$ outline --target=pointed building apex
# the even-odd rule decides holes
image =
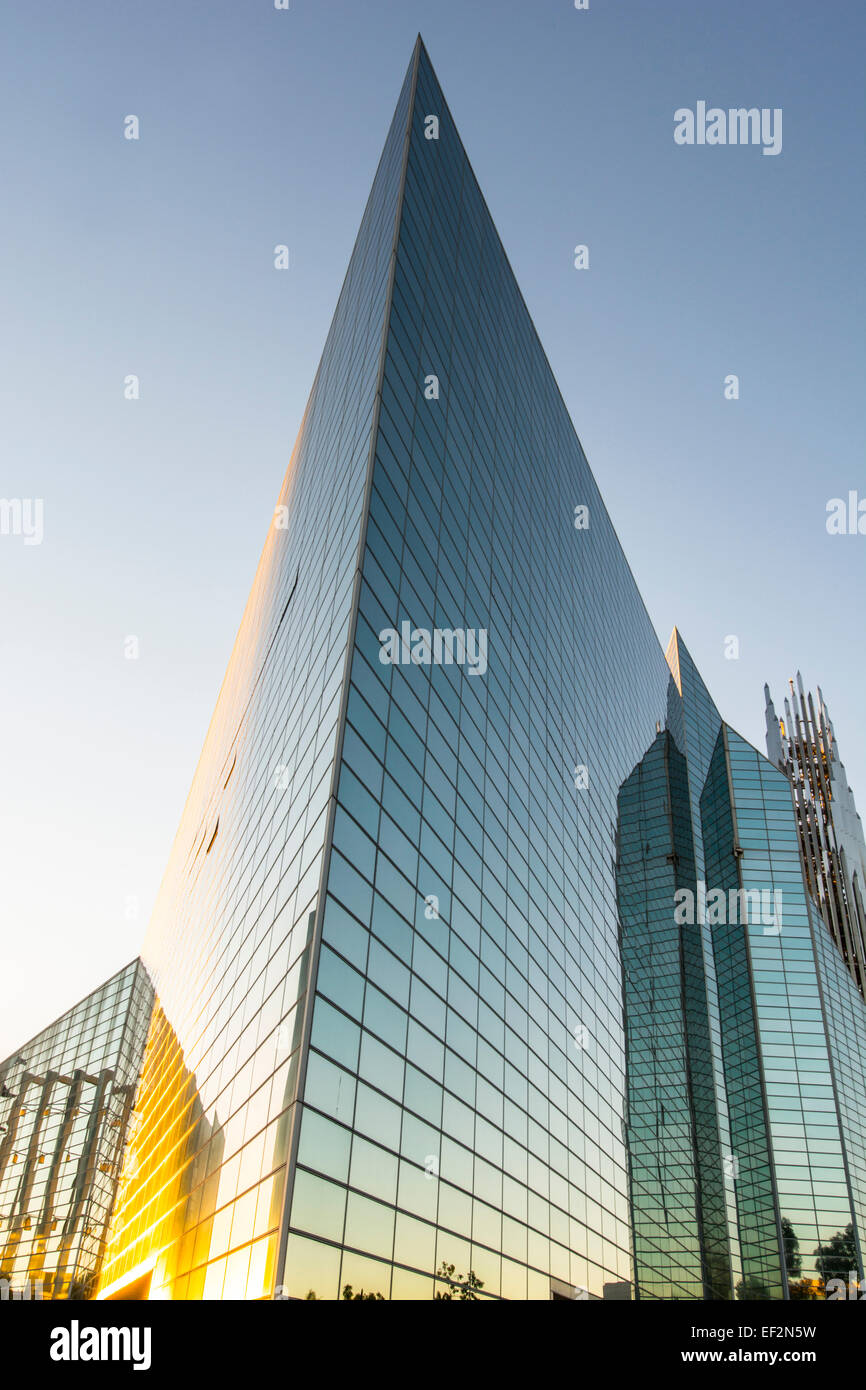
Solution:
[[[666,649],[665,656],[667,663],[680,694],[682,696],[682,687],[679,656],[679,635],[678,628],[674,626]]]
[[[765,683],[764,688],[766,707],[765,715],[766,721],[766,742],[768,758],[775,766],[784,771],[784,756],[782,744],[780,724],[770,693],[769,686]]]

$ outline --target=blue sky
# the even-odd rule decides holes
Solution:
[[[662,643],[677,623],[725,718],[763,750],[763,681],[780,697],[795,669],[824,688],[855,792],[866,807],[863,624],[866,536],[828,536],[825,503],[856,488],[864,499],[863,59],[866,9],[851,3],[594,0],[580,13],[570,0],[436,0],[294,0],[286,13],[267,0],[47,3],[7,7],[0,35],[7,58],[0,105],[5,332],[2,339],[3,497],[44,498],[44,543],[0,536],[3,765],[0,1057],[137,953],[237,628],[416,32],[423,37]],[[752,147],[677,147],[674,110],[697,104],[783,108],[783,150],[775,159]],[[291,270],[273,269],[275,244],[289,244]],[[590,269],[573,269],[575,244],[590,246]],[[140,376],[140,400],[124,400],[124,377]],[[126,115],[140,117],[140,140],[122,138]],[[740,400],[723,399],[727,374],[740,376]],[[124,660],[124,638],[139,638],[139,660]],[[739,660],[724,659],[726,636],[739,637]]]

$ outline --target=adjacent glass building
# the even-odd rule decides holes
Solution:
[[[98,1296],[177,1299],[290,1298],[777,1298],[821,1272],[810,1252],[840,1232],[859,1240],[864,1149],[863,1094],[849,1011],[862,1006],[803,887],[787,781],[722,723],[678,635],[662,653],[421,40],[404,81],[335,314],[142,955],[157,995]],[[706,881],[740,892],[785,889],[783,932],[766,935],[763,920],[719,927],[704,912]],[[684,891],[701,904],[689,925],[675,917]]]
[[[95,1291],[128,1132],[154,996],[140,961],[135,960],[0,1064],[0,1280],[3,1294],[50,1299],[86,1299]]]
[[[843,955],[807,891],[790,780],[721,720],[678,633],[668,651],[673,683],[668,722],[621,791],[619,825],[620,909],[622,928],[636,1293],[645,1298],[783,1299],[820,1297],[824,1280],[862,1276],[864,1070],[855,1043],[866,1018]]]
[[[835,733],[820,687],[816,698],[805,692],[799,671],[796,686],[790,681],[790,698],[784,698],[784,719],[778,719],[767,685],[765,689],[768,758],[788,777],[793,790],[802,860],[807,886],[862,995],[866,995],[866,839],[840,756]]]

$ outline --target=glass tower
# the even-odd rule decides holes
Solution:
[[[141,961],[135,960],[0,1064],[0,1279],[4,1293],[49,1299],[85,1299],[93,1293],[100,1269],[109,1217],[113,1206],[151,1011],[153,996]]]
[[[866,1020],[859,994],[806,886],[789,779],[722,721],[677,633],[668,652],[673,680],[667,725],[622,788],[619,815],[620,914],[622,923],[636,1292],[643,1298],[801,1299],[821,1296],[828,1279],[862,1275],[863,1124],[866,1107],[862,1063],[853,1042]],[[698,792],[689,816],[687,786]]]
[[[697,887],[754,820],[779,833],[778,873],[787,873],[794,818],[784,816],[773,769],[726,730],[678,638],[663,655],[420,38],[398,100],[338,304],[142,954],[156,990],[141,1084],[99,1292],[104,1298],[623,1298],[725,1298],[748,1289],[784,1296],[784,1211],[801,1243],[827,1239],[857,1216],[839,1190],[839,1124],[825,1116],[814,1161],[791,1177],[809,1183],[809,1210],[782,1201],[773,1145],[811,1137],[811,1101],[846,1094],[849,1132],[864,1151],[852,1057],[834,1081],[829,1046],[803,1056],[794,1033],[776,1037],[776,970],[798,970],[810,919],[802,882],[792,960],[768,959],[767,994],[757,998],[756,940],[742,1000],[743,931],[717,954],[709,921],[678,931],[676,895]],[[809,1034],[822,968],[839,993],[848,983],[813,961],[807,972]],[[780,1046],[778,1109],[760,1047]],[[785,1087],[803,1084],[795,1122]]]
[[[807,886],[862,995],[866,995],[866,839],[839,753],[835,732],[819,686],[816,701],[810,693],[806,694],[798,671],[796,689],[790,681],[790,698],[784,700],[784,718],[778,720],[769,690],[765,685],[768,758],[788,777],[792,787],[797,817],[801,855]]]
[[[334,816],[311,979],[311,1031],[302,1066],[297,1151],[291,1174],[280,1282],[289,1295],[428,1298],[474,1279],[482,1297],[605,1296],[630,1279],[630,1231],[623,1107],[625,1061],[614,861],[616,792],[665,710],[668,670],[426,53],[420,45],[414,60],[395,244],[346,688],[345,718],[334,781]],[[426,635],[440,631],[485,635],[486,664],[430,659]],[[400,633],[399,660],[387,658],[391,633]]]

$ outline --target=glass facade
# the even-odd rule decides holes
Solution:
[[[426,54],[419,51],[348,694],[300,1130],[281,1283],[290,1296],[335,1298],[348,1288],[393,1298],[428,1298],[449,1290],[438,1270],[480,1280],[479,1296],[550,1299],[552,1292],[604,1297],[630,1279],[628,1180],[623,1127],[624,1045],[613,855],[617,789],[664,713],[668,670]],[[421,659],[382,663],[382,633],[456,630],[487,633],[487,671]],[[575,526],[579,506],[588,507],[588,527]]]
[[[820,1248],[854,1221],[842,1132],[834,1086],[830,1036],[823,1007],[815,935],[827,931],[810,908],[803,881],[788,780],[725,725],[714,758],[712,780],[726,782],[733,815],[728,823],[712,809],[720,874],[724,865],[737,876],[731,886],[749,898],[746,923],[718,930],[717,957],[727,960],[723,1012],[729,1095],[736,1080],[738,1126],[733,1145],[740,1162],[737,1189],[743,1257],[743,1297],[782,1297],[784,1284],[818,1279]],[[863,1022],[858,1011],[847,1015],[849,1025]],[[768,913],[763,906],[772,899],[776,907]],[[848,1072],[841,1055],[837,1066]]]
[[[731,1275],[721,1138],[716,1107],[703,951],[699,926],[678,923],[673,909],[678,891],[697,896],[694,842],[689,804],[687,763],[668,730],[660,733],[619,793],[617,874],[627,1035],[629,1144],[634,1230],[635,1281],[645,1296],[665,1299],[730,1297]]]
[[[653,1298],[713,1297],[757,1300],[819,1297],[825,1279],[860,1271],[864,1072],[853,1041],[866,1019],[844,958],[806,890],[790,783],[784,775],[721,721],[677,633],[668,654],[676,691],[671,692],[669,724],[621,790],[620,858],[636,1286],[639,1297]],[[671,914],[670,903],[684,888],[693,912]],[[697,814],[686,815],[685,779],[698,791]],[[703,1292],[685,1276],[698,1279],[697,1248],[703,1256]],[[689,757],[674,749],[672,729]],[[712,1075],[721,1079],[722,1105]]]
[[[4,1294],[47,1299],[86,1299],[94,1293],[123,1157],[152,1005],[152,991],[141,963],[137,959],[0,1064],[0,1278]]]
[[[818,908],[828,930],[839,948],[862,996],[866,997],[866,910],[863,891],[866,884],[866,838],[839,752],[835,731],[819,686],[816,699],[805,692],[799,671],[796,686],[790,681],[790,698],[784,698],[784,719],[778,719],[767,685],[765,689],[768,757],[786,776],[791,784],[797,818],[800,854],[808,891]]]
[[[418,42],[398,102],[338,305],[142,955],[157,993],[99,1296],[184,1299],[669,1298],[780,1297],[821,1270],[811,1253],[858,1221],[866,1154],[861,1077],[848,1029],[828,1034],[831,996],[852,1007],[851,991],[817,941],[797,862],[796,832],[786,780],[724,726],[677,634],[663,655],[422,43]],[[713,881],[735,890],[784,889],[783,935],[675,919],[675,901]]]

